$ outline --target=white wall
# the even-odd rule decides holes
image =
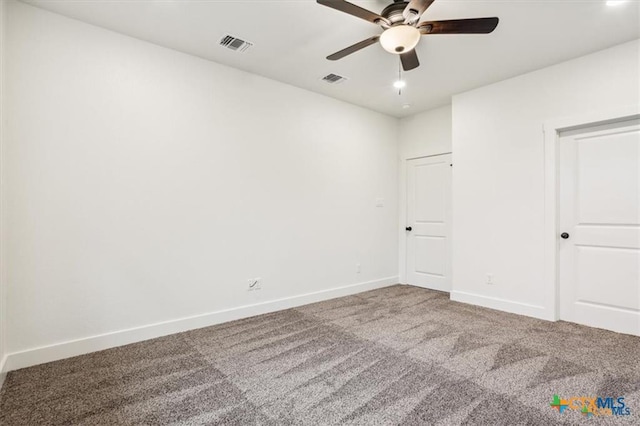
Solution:
[[[453,100],[453,149],[454,153],[453,188],[453,268],[453,299],[549,319],[553,319],[553,313],[544,296],[553,284],[544,275],[544,188],[545,182],[543,125],[550,120],[588,114],[608,109],[638,105],[640,98],[640,41],[634,41],[535,72],[455,96]],[[485,285],[487,272],[494,275],[494,285]]]
[[[427,111],[402,119],[400,123],[398,155],[399,161],[399,244],[399,274],[401,283],[406,283],[406,234],[404,230],[407,224],[407,199],[406,163],[408,159],[452,153],[452,114],[451,105],[441,107]]]
[[[0,180],[0,387],[3,385],[6,374],[4,368],[6,357],[5,333],[6,315],[6,301],[4,284],[5,280],[4,276],[5,272],[4,260],[2,254],[4,250],[3,246],[4,234],[3,204],[2,200],[3,188],[3,183],[1,177]],[[2,176],[2,164],[4,141],[3,135],[4,131],[4,110],[3,106],[4,100],[4,78],[5,32],[6,26],[5,1],[0,0],[0,177]]]
[[[9,369],[172,331],[171,326],[160,325],[151,333],[132,331],[123,339],[108,333],[361,283],[369,284],[291,301],[295,304],[397,282],[397,224],[398,210],[397,119],[117,34],[18,3],[9,6],[6,101],[9,105],[2,173],[5,184],[7,299]],[[263,277],[262,291],[247,292],[247,278]],[[221,320],[215,316],[184,323],[184,328]],[[384,208],[376,207],[376,198],[385,198]],[[242,310],[238,316],[267,310]],[[288,306],[288,302],[279,302],[268,309]],[[362,264],[362,273],[356,273],[356,263]]]
[[[450,153],[452,150],[452,108],[450,104],[442,107],[430,110],[402,119],[400,123],[399,155],[401,160]]]

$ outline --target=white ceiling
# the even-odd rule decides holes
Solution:
[[[434,20],[498,16],[501,22],[494,33],[487,35],[435,35],[423,37],[417,49],[422,66],[403,75],[408,84],[400,97],[392,85],[398,74],[398,57],[385,52],[378,43],[337,62],[328,61],[324,57],[347,46],[381,32],[380,28],[365,21],[320,5],[312,0],[24,0],[33,5],[150,42],[194,55],[395,116],[400,117],[449,103],[452,95],[635,39],[640,37],[640,0],[631,0],[612,8],[603,0],[438,0],[427,10],[422,20]],[[226,32],[256,44],[245,53],[232,52],[218,46],[218,41]],[[393,0],[352,1],[378,13]],[[319,79],[330,72],[348,77],[349,81],[332,87]]]

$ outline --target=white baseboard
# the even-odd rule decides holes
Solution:
[[[470,304],[502,311],[541,319],[554,321],[552,313],[549,313],[545,307],[518,302],[492,297],[458,291],[451,291],[450,295],[450,299],[454,301]]]
[[[7,371],[5,371],[6,361],[7,361],[7,357],[5,354],[0,360],[0,390],[1,390],[5,380],[7,373]]]
[[[253,316],[291,308],[389,286],[398,283],[398,276],[366,282],[255,304],[174,320],[98,335],[80,339],[8,354],[0,372],[4,373],[14,370],[93,352],[195,329]]]

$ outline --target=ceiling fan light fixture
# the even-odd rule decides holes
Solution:
[[[415,27],[403,24],[394,26],[384,31],[380,37],[379,41],[383,48],[387,51],[394,54],[401,54],[410,51],[415,48],[419,41],[421,36],[420,31]]]

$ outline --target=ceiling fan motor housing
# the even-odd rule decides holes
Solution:
[[[405,1],[398,1],[393,3],[388,6],[382,11],[380,15],[388,20],[392,25],[404,23],[405,19],[403,13],[405,9],[409,3]]]

